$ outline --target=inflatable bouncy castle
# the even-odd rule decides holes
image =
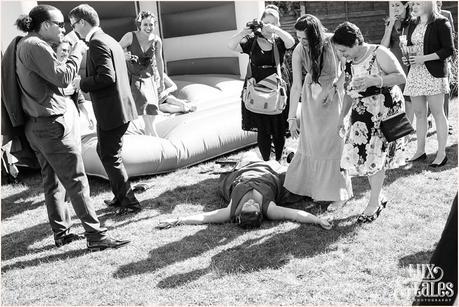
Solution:
[[[141,1],[126,1],[116,2],[92,1],[88,3],[95,8],[100,17],[103,30],[118,40],[125,33],[136,29],[134,19],[139,11],[148,10],[158,16],[157,33],[163,41],[163,52],[166,71],[169,76],[178,86],[178,90],[173,93],[176,97],[188,100],[197,106],[197,112],[177,115],[159,116],[156,125],[159,137],[142,135],[141,121],[133,123],[124,139],[122,156],[129,176],[153,175],[172,171],[179,168],[196,164],[257,143],[256,134],[241,130],[241,107],[240,96],[248,60],[247,57],[230,51],[226,46],[229,38],[244,27],[247,21],[259,17],[264,7],[264,1],[213,1],[173,1],[169,2]],[[91,103],[87,101],[86,106],[90,111],[91,120],[81,116],[82,150],[86,172],[91,175],[107,178],[96,151],[97,140]],[[2,50],[17,35],[24,35],[13,30],[14,21],[20,14],[27,13],[38,2],[32,1],[2,3],[2,25],[12,29],[7,35],[2,34]],[[67,19],[67,12],[82,2],[38,1],[39,4],[48,4],[58,7]],[[66,18],[66,30],[71,30]],[[83,64],[80,73],[85,74]]]

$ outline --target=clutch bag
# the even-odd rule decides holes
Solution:
[[[414,132],[414,130],[405,113],[403,112],[389,117],[381,121],[380,127],[381,131],[388,142],[391,142],[410,134]]]

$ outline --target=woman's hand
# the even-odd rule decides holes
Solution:
[[[369,75],[368,76],[358,77],[354,79],[353,79],[352,83],[353,87],[356,91],[361,92],[365,91],[368,87],[380,85],[377,83],[379,78],[377,76]]]
[[[396,17],[392,16],[393,17],[388,17],[386,20],[386,27],[390,29],[392,29],[397,19]]]
[[[343,138],[345,137],[345,131],[346,133],[345,129],[344,120],[341,118],[340,117],[337,127],[337,132],[340,137]]]
[[[420,55],[416,56],[410,56],[409,59],[409,63],[412,65],[416,64],[420,65],[425,63],[425,57],[423,55]]]
[[[278,33],[276,32],[280,29],[276,26],[271,24],[264,24],[263,26],[263,30],[267,32],[268,33]]]
[[[126,61],[132,60],[131,59],[132,55],[130,51],[126,51],[128,52],[125,52],[125,57]]]
[[[243,38],[249,35],[253,32],[250,28],[246,27],[240,32],[240,34],[242,37]]]
[[[289,127],[289,129],[292,139],[297,139],[299,136],[300,131],[298,126],[296,117],[293,117],[288,119]]]

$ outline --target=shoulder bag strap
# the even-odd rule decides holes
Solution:
[[[277,73],[279,78],[283,78],[282,77],[280,66],[280,60],[279,51],[277,46],[276,37],[274,37],[273,44],[274,58],[276,66]]]
[[[249,53],[249,62],[248,64],[246,78],[247,80],[252,77],[252,71],[251,67],[252,61],[252,55],[255,48],[256,41],[256,37],[255,37],[251,47],[251,49]]]

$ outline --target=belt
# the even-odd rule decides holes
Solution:
[[[270,65],[260,65],[262,66],[257,66],[255,67],[262,68],[276,68],[276,66]]]
[[[42,117],[29,117],[30,121],[35,122],[48,122],[53,120],[59,117],[63,116],[63,114],[59,114],[57,115],[53,115]]]

